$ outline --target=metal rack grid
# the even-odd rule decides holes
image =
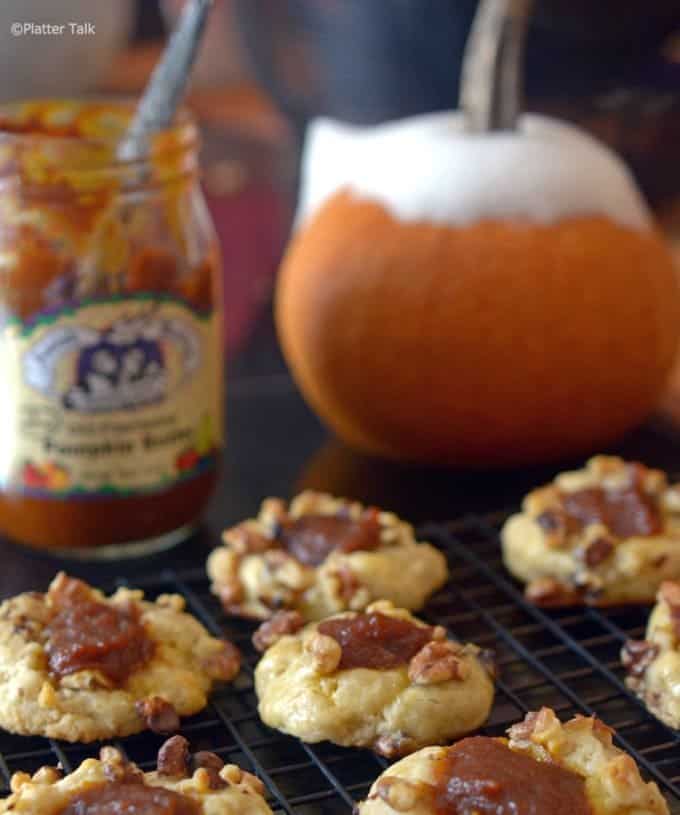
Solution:
[[[680,815],[680,735],[654,719],[625,687],[618,653],[625,639],[643,635],[648,610],[624,608],[603,611],[580,608],[545,612],[525,603],[521,591],[502,569],[497,533],[504,516],[469,517],[452,525],[427,527],[424,535],[442,547],[449,557],[452,573],[450,584],[431,601],[422,617],[448,626],[456,636],[496,650],[501,673],[492,715],[482,732],[497,736],[528,711],[549,704],[564,718],[574,714],[595,712],[618,732],[618,744],[634,756],[646,777],[655,779],[667,798],[672,813]],[[149,596],[175,591],[185,595],[189,609],[215,634],[231,638],[244,652],[244,669],[235,683],[216,692],[205,712],[184,721],[183,732],[195,750],[208,749],[258,774],[265,783],[273,812],[294,815],[350,815],[354,802],[361,799],[387,762],[368,751],[345,749],[329,744],[307,745],[269,729],[258,719],[252,676],[257,657],[250,643],[253,625],[227,617],[211,594],[203,569],[180,572],[168,571],[139,583]],[[43,765],[59,762],[68,770],[98,752],[99,745],[70,745],[39,738],[17,737],[0,731],[0,795],[6,794],[11,773],[18,770],[32,771]],[[117,745],[146,770],[152,768],[162,738],[146,732],[126,739]]]

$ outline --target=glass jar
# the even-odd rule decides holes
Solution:
[[[186,535],[198,519],[216,483],[221,444],[223,392],[220,262],[217,240],[198,181],[196,125],[183,113],[175,125],[155,136],[143,161],[118,161],[115,148],[131,116],[131,106],[105,102],[38,101],[0,106],[0,372],[3,384],[0,406],[0,533],[28,545],[86,557],[101,557],[162,549]]]

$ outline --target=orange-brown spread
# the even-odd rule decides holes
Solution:
[[[647,536],[658,534],[662,528],[660,512],[653,498],[644,492],[637,483],[617,489],[605,489],[601,487],[593,487],[571,492],[561,493],[561,504],[567,516],[567,522],[572,528],[579,529],[588,524],[601,522],[618,537]]]
[[[77,264],[82,251],[91,251],[92,231],[96,228],[100,267],[108,267],[113,275],[98,275],[98,280],[84,282],[89,295],[145,291],[178,295],[200,309],[210,307],[213,293],[210,283],[217,257],[209,254],[191,270],[182,267],[175,251],[160,239],[152,246],[144,245],[131,252],[122,245],[120,224],[111,221],[104,229],[99,222],[125,183],[125,171],[112,171],[117,143],[123,136],[132,112],[127,106],[93,102],[81,103],[65,100],[43,100],[4,106],[0,112],[0,178],[8,172],[19,176],[34,217],[16,225],[5,220],[2,243],[18,260],[8,266],[3,295],[12,314],[28,319],[42,308],[52,308],[71,299],[76,285]],[[188,127],[160,133],[152,145],[149,171],[158,182],[174,177],[161,202],[169,211],[149,219],[149,230],[158,229],[154,221],[161,216],[171,222],[178,245],[185,240],[179,209],[184,206],[187,186],[195,180],[195,167],[185,166],[187,142],[197,139]],[[124,280],[116,268],[119,261],[124,261]],[[57,141],[51,150],[44,145],[45,138]],[[56,159],[62,150],[64,163]]]
[[[437,760],[435,769],[434,812],[439,815],[548,815],[592,815],[592,809],[586,796],[584,780],[576,774],[549,762],[540,762],[514,751],[498,740],[484,737],[474,737],[464,739],[448,749],[444,758]]]
[[[349,617],[326,620],[318,625],[319,633],[333,638],[341,645],[342,653],[339,669],[363,668],[380,669],[391,669],[407,663],[432,639],[432,631],[430,627],[417,625],[407,620],[382,614],[378,612],[371,612]]]
[[[65,808],[59,811],[58,815],[142,815],[198,815],[201,811],[199,803],[183,794],[161,788],[145,786],[140,781],[112,781],[92,787],[72,798]]]
[[[374,550],[380,545],[380,526],[375,513],[367,513],[358,520],[335,515],[306,515],[284,524],[278,539],[292,556],[302,563],[312,566],[318,566],[334,551],[349,553],[360,550]]]
[[[55,613],[45,631],[46,639],[45,648],[51,673],[58,678],[83,670],[98,670],[116,685],[122,684],[133,670],[145,663],[153,654],[154,646],[140,620],[139,608],[131,602],[123,607],[96,601],[81,581],[72,580],[68,582],[63,592],[54,597]]]

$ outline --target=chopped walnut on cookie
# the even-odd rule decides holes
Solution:
[[[449,640],[442,626],[430,626],[386,601],[376,602],[362,612],[345,612],[302,627],[299,619],[290,619],[290,612],[281,613],[263,624],[253,639],[265,652],[254,673],[261,719],[268,725],[312,743],[327,739],[343,746],[367,747],[392,758],[418,749],[425,744],[441,743],[474,730],[486,720],[494,697],[494,671],[488,655],[475,646]]]
[[[526,597],[539,606],[564,606],[580,604],[602,606],[629,603],[651,603],[663,580],[680,578],[680,547],[676,544],[680,533],[680,485],[669,486],[664,472],[612,456],[596,456],[588,461],[584,469],[559,474],[552,483],[534,490],[525,497],[521,512],[509,518],[502,530],[504,564],[514,576],[526,583]]]
[[[257,516],[223,532],[223,544],[211,553],[207,565],[213,591],[229,613],[253,619],[267,619],[280,610],[298,610],[306,620],[314,620],[346,610],[361,610],[374,600],[387,599],[402,607],[417,610],[445,581],[448,574],[444,555],[429,544],[416,541],[412,527],[393,514],[322,493],[306,491],[287,504],[280,499],[265,499]]]

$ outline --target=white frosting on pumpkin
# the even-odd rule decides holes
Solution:
[[[322,118],[310,123],[303,154],[301,188],[297,217],[298,227],[331,195],[344,187],[358,196],[383,204],[394,216],[405,221],[427,221],[443,224],[463,224],[490,218],[525,218],[547,224],[568,216],[603,214],[625,226],[643,230],[649,228],[651,216],[628,169],[615,153],[579,128],[551,118],[529,114],[522,115],[517,132],[465,133],[463,115],[446,112],[425,115],[373,127],[357,127]]]

